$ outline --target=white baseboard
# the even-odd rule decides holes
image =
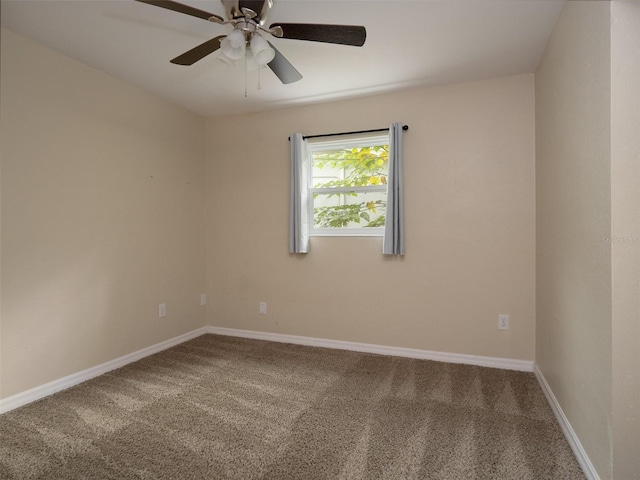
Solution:
[[[461,354],[396,347],[317,338],[274,333],[244,330],[210,326],[206,329],[208,333],[286,343],[346,350],[378,354],[431,360],[452,363],[457,363],[504,369],[532,372],[534,365],[533,361]]]
[[[536,377],[547,399],[558,422],[571,448],[585,475],[588,480],[600,480],[599,476],[566,416],[563,411],[554,394],[537,364],[535,364],[534,371]]]
[[[184,334],[85,370],[0,400],[0,414],[4,413],[68,388],[151,355],[172,347],[207,333],[295,344],[378,354],[473,365],[529,372],[533,371],[571,448],[588,480],[600,480],[600,478],[540,369],[533,361],[461,354],[405,348],[292,335],[208,326]]]
[[[34,388],[0,400],[0,414],[4,413],[78,384],[151,355],[167,349],[201,335],[207,333],[207,327],[204,327],[156,344],[96,366]]]
[[[243,330],[209,326],[198,329],[82,371],[0,400],[0,414],[1,414],[71,387],[98,376],[207,333],[256,339],[278,342],[338,349],[378,354],[474,365],[497,368],[532,372],[534,365],[532,361],[460,354],[378,345],[264,332]]]

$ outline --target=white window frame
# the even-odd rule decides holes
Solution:
[[[316,228],[314,216],[314,195],[320,193],[366,193],[383,192],[387,195],[388,185],[378,185],[355,187],[333,187],[317,188],[313,186],[313,158],[314,152],[335,149],[346,149],[368,145],[389,145],[389,134],[369,133],[351,137],[331,140],[308,140],[309,168],[307,178],[309,231],[309,236],[346,236],[361,237],[384,236],[385,227],[337,228]]]

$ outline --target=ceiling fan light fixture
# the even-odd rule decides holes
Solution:
[[[229,39],[230,45],[234,48],[240,48],[247,43],[244,34],[241,30],[235,29],[226,37]]]
[[[221,53],[218,57],[219,60],[223,63],[230,66],[235,66],[236,64],[236,60],[232,60],[230,59],[225,55]]]
[[[270,47],[267,41],[260,35],[256,33],[252,37],[250,43],[250,49],[253,56],[256,64],[261,65],[265,65],[269,63],[274,59],[275,55],[274,49]]]
[[[226,57],[226,59],[233,61],[238,60],[244,56],[245,52],[245,48],[244,35],[239,31],[233,31],[225,38],[220,42],[222,56]],[[237,35],[233,35],[237,33],[241,36],[243,40],[238,44],[237,39]]]

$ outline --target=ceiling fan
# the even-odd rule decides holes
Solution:
[[[205,42],[171,60],[171,63],[182,65],[191,65],[221,48],[221,58],[232,61],[242,58],[248,47],[257,65],[267,65],[284,85],[300,80],[302,76],[284,56],[276,49],[274,45],[263,37],[263,32],[279,38],[311,41],[354,46],[363,46],[366,39],[366,31],[364,26],[297,23],[275,23],[266,28],[265,26],[269,12],[273,6],[273,0],[221,0],[225,10],[227,21],[221,16],[170,0],[135,0],[140,2],[171,10],[222,25],[233,25],[233,30],[227,35],[221,35]]]

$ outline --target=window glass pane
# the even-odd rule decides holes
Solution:
[[[386,192],[348,193],[329,193],[317,193],[313,195],[313,207],[314,229],[374,228],[384,226],[386,207]]]
[[[312,150],[312,188],[337,188],[386,185],[388,172],[388,145],[377,143],[364,143],[358,146],[350,148],[337,148],[321,150]]]

